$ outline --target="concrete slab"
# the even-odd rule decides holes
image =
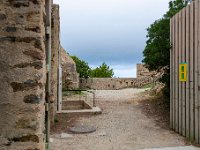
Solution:
[[[60,137],[63,139],[68,138],[72,138],[73,136],[73,135],[65,133],[61,133]]]
[[[92,107],[92,109],[88,109],[78,110],[63,110],[59,112],[56,113],[60,114],[101,114],[102,112],[100,108],[98,107]]]
[[[192,146],[182,146],[178,147],[172,147],[158,148],[144,149],[142,150],[200,150],[200,148]]]

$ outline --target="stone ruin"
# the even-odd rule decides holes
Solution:
[[[149,77],[152,76],[152,77],[156,75],[157,73],[154,71],[149,71],[149,69],[144,66],[146,65],[142,64],[137,64],[137,78]]]
[[[84,89],[88,89],[105,90],[116,90],[126,88],[139,88],[144,86],[145,85],[153,83],[155,81],[161,77],[158,73],[154,71],[150,71],[146,68],[144,64],[137,64],[137,77],[135,78],[90,78],[86,79],[82,78],[79,83],[80,88]]]
[[[50,112],[50,121],[52,126],[54,123],[54,117],[59,108],[59,104],[62,99],[62,87],[72,89],[79,87],[79,81],[75,63],[73,61],[60,45],[60,28],[59,5],[52,5],[51,12],[51,26],[47,26],[46,18],[48,17],[47,10],[47,2],[51,2],[51,0],[1,0],[0,3],[0,84],[0,119],[0,150],[42,150],[46,149],[46,142],[48,142],[47,131],[47,112]],[[47,39],[51,37],[51,65],[47,64]],[[50,77],[50,92],[47,94],[47,73]],[[129,84],[134,84],[132,80]],[[109,87],[113,87],[111,83]]]
[[[63,90],[69,90],[78,89],[79,87],[79,75],[76,70],[76,65],[72,58],[69,55],[62,47],[61,49],[61,63],[63,71],[62,76],[62,80],[63,82],[62,87],[63,85]]]

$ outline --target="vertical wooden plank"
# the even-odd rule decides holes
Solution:
[[[176,71],[175,68],[176,70],[175,65],[175,58],[176,50],[175,52],[176,48],[175,50],[176,46],[175,44],[176,42],[176,38],[175,34],[176,30],[175,29],[176,19],[177,18],[173,17],[173,46],[172,44],[173,48],[173,59],[172,57],[173,61],[173,71],[172,69],[173,73],[173,128],[175,131],[175,121],[176,123],[175,118],[175,109],[176,109],[175,105],[176,107],[175,103],[176,105],[175,101],[176,103],[175,99],[176,85],[175,87],[176,83],[175,85],[176,80],[175,76],[176,78],[175,71]]]
[[[176,24],[175,31],[176,29],[175,34],[176,38],[175,45],[175,131],[178,132],[179,130],[179,123],[178,125],[179,119],[179,106],[178,102],[179,98],[179,77],[178,73],[179,69],[178,62],[179,61],[178,56],[179,52],[178,54],[179,46],[179,29],[178,31],[179,23],[179,16],[178,14],[174,17],[176,18],[176,22],[175,26]]]
[[[199,31],[198,25],[199,17],[198,13],[199,5],[199,1],[196,1],[194,2],[195,6],[195,26],[194,30],[195,28],[194,34],[195,32],[195,50],[194,57],[195,55],[194,71],[195,69],[194,78],[194,89],[195,103],[194,107],[195,105],[195,119],[194,117],[195,121],[194,124],[195,126],[194,131],[195,135],[193,136],[195,136],[195,140],[198,144],[198,137],[199,139],[198,134],[199,134],[198,123],[198,117],[199,119],[198,110],[198,103],[199,105],[198,100],[198,32],[199,34],[198,29]]]
[[[182,85],[182,135],[185,136],[186,134],[186,82],[183,82]],[[186,27],[185,29],[186,23],[186,17],[185,19],[186,15],[185,13],[186,11],[185,7],[182,11],[182,60],[181,58],[182,62],[186,62],[186,40],[185,33]]]
[[[173,19],[174,18],[170,19],[170,42],[171,46],[170,53],[170,127],[172,130],[173,126],[173,91],[174,93],[173,89],[174,91],[173,86]]]
[[[193,108],[194,102],[194,94],[193,96],[194,92],[194,4],[193,1],[190,5],[190,61],[189,65],[190,71],[189,70],[190,78],[190,95],[189,93],[190,97],[190,140],[194,140],[194,106]]]
[[[189,138],[190,136],[190,110],[189,112],[190,108],[190,104],[189,91],[190,82],[189,81],[189,57],[190,41],[190,14],[189,16],[190,12],[190,8],[188,5],[186,8],[186,61],[188,64],[188,71],[187,75],[186,88],[186,137]]]
[[[199,21],[198,27],[199,31],[198,29],[198,65],[199,63],[198,68],[198,137],[199,135],[198,140],[198,144],[200,144],[200,117],[199,119],[200,115],[200,1],[198,5],[199,6],[198,11],[198,20],[199,18],[198,23]]]
[[[178,14],[178,23],[179,21],[178,28],[178,41],[179,39],[178,44],[179,42],[178,47],[178,73],[179,71],[179,64],[181,64],[182,58],[182,51],[181,53],[182,49],[182,12],[181,10]],[[181,83],[179,79],[178,81],[179,81],[178,85],[179,87],[178,96],[179,94],[178,101],[179,109],[178,109],[179,127],[178,131],[182,134],[182,81]],[[180,78],[179,76],[179,72],[178,74],[178,78]]]

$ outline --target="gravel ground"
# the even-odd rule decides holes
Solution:
[[[78,118],[73,125],[88,125],[93,126],[97,128],[96,132],[82,135],[78,134],[66,134],[65,137],[61,138],[59,133],[53,133],[52,136],[51,150],[133,150],[151,148],[167,147],[182,146],[186,145],[185,139],[177,134],[170,130],[157,125],[155,118],[149,117],[143,112],[140,101],[144,100],[148,94],[144,94],[145,89],[123,89],[125,90],[103,91],[105,90],[96,91],[97,105],[103,110],[101,115],[91,116],[87,117],[83,116]]]

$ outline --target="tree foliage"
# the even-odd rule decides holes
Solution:
[[[92,70],[90,76],[94,78],[112,78],[114,74],[113,69],[110,69],[110,68],[104,61],[101,66],[97,67],[97,68]]]
[[[79,73],[81,79],[82,78],[89,78],[90,76],[91,69],[88,64],[88,63],[82,60],[81,60],[76,56],[71,56],[71,58],[75,61],[76,65],[77,72]]]
[[[166,85],[166,94],[169,95],[170,79],[170,69],[169,71],[170,63],[170,47],[171,49],[170,40],[170,18],[173,17],[173,16],[187,5],[189,1],[181,0],[174,0],[169,2],[169,9],[166,13],[161,19],[157,20],[152,24],[150,26],[147,30],[147,36],[148,40],[146,42],[146,46],[143,52],[144,57],[143,61],[146,65],[149,70],[153,70],[160,71],[160,69],[165,68],[165,72],[163,77],[161,78],[161,82],[165,83]]]
[[[94,69],[91,69],[88,64],[88,63],[82,60],[76,56],[71,56],[71,58],[75,61],[76,65],[77,72],[80,74],[80,78],[91,78],[89,77],[94,78],[109,78],[113,77],[114,73],[112,68],[111,70],[110,67],[104,62],[103,61],[102,65]]]

